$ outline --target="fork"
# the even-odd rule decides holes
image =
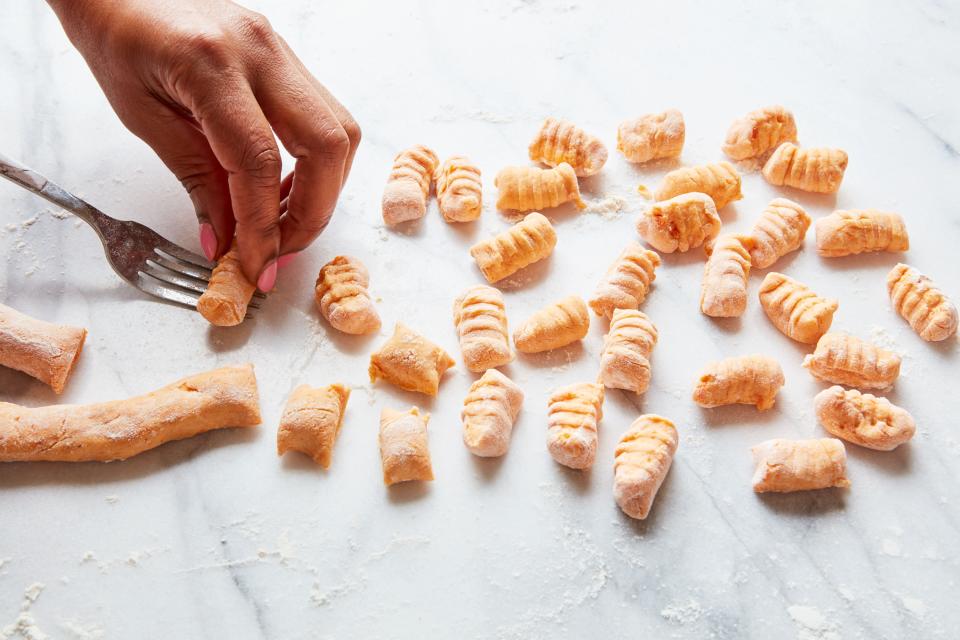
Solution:
[[[102,242],[108,262],[117,274],[127,282],[145,293],[168,302],[195,309],[200,296],[207,288],[214,263],[167,240],[149,228],[135,221],[123,221],[112,218],[49,180],[40,174],[0,154],[0,175],[55,204],[80,218],[94,229]],[[247,317],[251,317],[254,310],[259,308],[258,300],[265,299],[264,294],[257,292],[249,305]]]

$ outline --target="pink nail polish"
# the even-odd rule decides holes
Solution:
[[[299,255],[299,251],[281,256],[278,260],[277,263],[278,268],[282,269],[295,259]]]
[[[201,247],[207,259],[213,261],[216,256],[218,244],[217,238],[213,227],[208,223],[202,223],[200,226],[200,239]]]
[[[258,279],[257,283],[257,287],[260,291],[265,293],[271,291],[274,287],[277,276],[278,263],[275,259],[265,267]]]

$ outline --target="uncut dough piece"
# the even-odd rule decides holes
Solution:
[[[871,210],[839,210],[816,221],[815,230],[818,254],[825,257],[840,257],[868,252],[903,252],[909,250],[909,237],[903,219],[898,214]]]
[[[760,303],[767,316],[778,330],[789,338],[805,344],[815,344],[829,329],[839,304],[837,300],[819,296],[805,285],[783,274],[770,271],[761,283],[759,294]]]
[[[330,468],[333,447],[341,428],[343,416],[350,394],[350,388],[340,383],[316,388],[303,384],[294,389],[287,400],[280,422],[277,435],[277,444],[278,456],[290,450],[296,451],[306,454],[325,469]]]
[[[600,359],[601,362],[599,380],[605,387],[627,390],[638,394],[643,393],[648,389],[651,376],[651,368],[649,359],[658,339],[658,330],[644,313],[636,310],[616,309],[612,315],[609,331],[605,337]]]
[[[749,251],[753,246],[753,240],[750,236],[726,234],[719,237],[715,242],[707,244],[705,248],[708,258],[704,268],[701,290],[700,307],[704,314],[713,317],[739,317],[745,312],[747,301],[747,286],[751,263]]]
[[[453,319],[459,335],[460,345],[465,365],[472,372],[481,373],[489,369],[507,364],[515,358],[510,343],[507,320],[502,293],[495,288],[484,285],[478,285],[470,288],[455,300],[453,307]]]
[[[61,394],[82,350],[87,333],[85,328],[50,323],[30,317],[0,303],[0,365],[20,371],[50,386],[56,394]]]
[[[524,353],[537,353],[563,347],[586,337],[589,327],[590,319],[586,304],[577,296],[569,296],[536,312],[520,325],[514,332],[514,342],[517,349]]]
[[[421,413],[417,407],[412,407],[406,411],[399,411],[384,407],[381,413],[379,439],[383,473],[383,481],[386,486],[409,481],[430,481],[434,479],[428,443],[427,425],[430,418],[430,413]]]
[[[958,326],[958,309],[934,284],[932,280],[915,269],[905,264],[899,263],[891,270],[887,278],[887,287],[893,306],[902,317],[907,320],[916,333],[926,341],[942,341],[956,334]]]
[[[768,183],[777,186],[786,186],[809,192],[822,193],[835,193],[839,190],[848,162],[848,156],[843,150],[834,148],[801,148],[791,142],[785,142],[778,147],[767,161],[762,169],[762,174]]]
[[[410,329],[402,323],[398,322],[393,335],[379,350],[371,355],[368,371],[371,383],[381,378],[403,389],[433,396],[437,394],[442,376],[449,367],[454,366],[455,362],[443,349]]]
[[[258,392],[252,364],[222,368],[188,377],[148,394],[123,400],[86,405],[58,405],[30,408],[0,402],[0,462],[48,461],[73,462],[124,460],[170,441],[188,438],[217,428],[252,427],[260,423]]]
[[[694,192],[679,195],[661,202],[655,202],[642,214],[637,223],[637,232],[649,244],[659,251],[670,254],[676,251],[685,252],[692,248],[698,247],[711,240],[719,234],[721,227],[721,221],[712,198],[706,194]]]
[[[248,305],[256,289],[243,275],[235,240],[229,251],[219,259],[212,272],[207,288],[197,301],[197,309],[206,320],[216,326],[226,327],[239,325],[245,318]]]
[[[764,269],[771,266],[782,257],[802,246],[807,231],[811,222],[809,215],[799,204],[783,198],[777,198],[769,203],[755,224],[750,234],[754,241],[750,251],[752,266],[759,269]]]
[[[778,147],[783,142],[797,142],[797,128],[793,114],[783,106],[775,105],[753,111],[733,122],[727,133],[726,140],[722,147],[724,153],[737,161],[756,157]]]
[[[586,177],[600,172],[608,157],[608,151],[600,139],[587,133],[579,127],[567,121],[548,116],[543,123],[535,138],[528,147],[529,159],[554,167],[564,163],[570,164],[577,176]]]
[[[547,448],[554,460],[560,464],[575,469],[586,469],[591,467],[595,460],[598,440],[597,429],[603,415],[604,387],[596,383],[579,383],[558,388],[552,392],[548,401],[548,415]]]
[[[439,159],[434,151],[423,145],[416,145],[401,152],[396,156],[383,193],[382,202],[382,214],[384,222],[388,225],[394,225],[403,222],[422,218],[425,214],[432,179],[439,163]]]
[[[808,369],[815,378],[832,383],[861,388],[876,389],[890,389],[899,375],[901,363],[901,356],[843,332],[828,332],[821,337],[816,346],[814,353],[805,356],[802,366]]]
[[[913,417],[905,410],[894,405],[884,398],[862,393],[854,389],[846,390],[839,386],[834,386],[820,392],[814,399],[815,410],[819,421],[830,434],[855,444],[876,450],[889,451],[910,440],[916,432],[916,426]]]
[[[785,381],[782,369],[776,360],[762,355],[750,355],[730,358],[708,363],[698,379],[693,395],[693,401],[701,407],[710,408],[732,404],[754,404],[758,410],[765,410],[774,406],[777,393]]]
[[[504,455],[508,451],[513,426],[519,414],[524,398],[524,392],[506,376],[494,369],[488,369],[484,375],[473,383],[465,399],[461,416],[463,423],[463,440],[470,453],[480,457],[496,457]]]
[[[846,476],[846,452],[842,442],[834,438],[799,440],[773,439],[763,442],[753,447],[751,451],[756,468],[752,482],[754,491],[758,493],[771,492],[791,492],[835,487],[846,488],[851,485]]]
[[[494,183],[499,190],[497,205],[498,209],[519,211],[523,212],[556,207],[567,202],[572,202],[580,209],[587,207],[581,198],[576,175],[572,167],[566,163],[561,163],[556,168],[548,169],[520,166],[505,167],[496,175]]]
[[[646,519],[657,493],[671,466],[679,441],[677,429],[670,420],[654,414],[646,414],[637,418],[622,436],[615,451],[613,494],[618,505],[625,514],[636,519]]]
[[[475,220],[480,217],[482,208],[482,186],[480,169],[463,156],[454,156],[445,160],[437,171],[436,178],[436,187],[439,211],[447,222],[465,222]]]
[[[589,302],[591,309],[599,316],[610,318],[614,310],[619,308],[636,309],[645,299],[656,276],[655,270],[662,263],[658,254],[644,248],[636,242],[630,242],[609,268],[601,280]]]
[[[356,258],[349,256],[337,256],[321,268],[315,287],[315,300],[323,316],[334,328],[347,334],[362,335],[378,331],[381,326],[380,318],[367,289],[369,285],[369,274],[365,266]]]
[[[619,126],[617,148],[629,162],[642,163],[660,159],[676,158],[681,155],[685,140],[685,125],[681,111],[670,109],[661,113],[649,114],[622,122]]]
[[[718,210],[734,201],[742,199],[741,184],[741,178],[735,167],[730,162],[725,162],[714,163],[677,169],[666,174],[661,185],[654,194],[655,200],[660,201],[666,200],[682,194],[695,192],[707,194],[712,198]]]
[[[515,273],[521,269],[547,257],[552,253],[557,241],[557,236],[548,219],[538,212],[533,212],[504,232],[494,237],[480,242],[471,247],[470,253],[488,282],[495,283]]]

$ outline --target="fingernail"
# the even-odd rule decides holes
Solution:
[[[281,256],[277,261],[278,268],[282,269],[295,259],[299,255],[299,251]]]
[[[274,287],[277,276],[278,262],[275,260],[269,263],[262,272],[257,282],[257,286],[260,291],[265,293],[271,291]]]
[[[202,223],[200,226],[200,241],[202,249],[207,259],[213,261],[216,256],[218,243],[214,228],[208,223]]]

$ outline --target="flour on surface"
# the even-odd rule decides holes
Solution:
[[[672,622],[682,624],[688,624],[696,621],[702,616],[703,610],[699,602],[692,599],[684,603],[675,603],[667,606],[661,610],[660,615],[664,618]]]
[[[922,601],[914,597],[908,596],[900,596],[901,602],[906,610],[913,615],[919,618],[923,617],[927,613],[928,609],[927,605]]]
[[[786,609],[790,616],[799,628],[798,640],[840,640],[841,636],[837,630],[837,625],[826,619],[819,609],[810,606],[792,605]]]
[[[585,211],[587,213],[592,213],[602,215],[605,219],[612,220],[618,218],[627,206],[627,200],[620,196],[609,194],[598,200],[588,201]]]
[[[50,637],[39,628],[31,613],[31,609],[45,587],[43,583],[36,582],[26,588],[20,608],[20,612],[14,622],[4,627],[0,633],[4,639],[17,638],[24,638],[28,640],[46,640]]]

